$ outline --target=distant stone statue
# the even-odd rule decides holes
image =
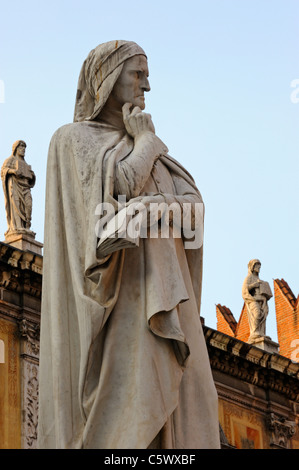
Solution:
[[[142,48],[133,42],[111,41],[93,49],[83,64],[79,78],[74,117],[74,122],[58,129],[52,138],[49,149],[47,178],[40,351],[38,448],[144,449],[148,448],[175,449],[219,448],[218,400],[200,318],[200,302],[202,283],[202,242],[186,249],[185,234],[174,238],[175,223],[169,223],[170,237],[141,237],[136,246],[128,239],[116,237],[104,248],[101,235],[96,229],[100,207],[114,207],[118,214],[134,205],[150,210],[151,204],[160,204],[164,207],[176,203],[180,220],[188,213],[196,230],[196,208],[202,208],[202,199],[193,179],[179,163],[168,155],[167,147],[156,135],[151,116],[145,113],[145,93],[150,90],[147,57]]]
[[[35,174],[25,160],[26,142],[19,140],[13,144],[11,156],[5,160],[1,169],[1,176],[4,194],[6,214],[8,229],[4,236],[8,236],[12,234],[23,233],[29,234],[33,233],[30,229],[31,225],[32,209],[32,202],[31,189],[35,184]]]
[[[250,331],[250,336],[247,342],[252,343],[256,340],[263,338],[268,338],[266,335],[266,320],[268,313],[268,301],[273,295],[269,283],[259,279],[259,274],[261,266],[261,262],[257,259],[252,259],[248,265],[248,274],[243,283],[242,290],[242,296],[245,302],[247,308]]]

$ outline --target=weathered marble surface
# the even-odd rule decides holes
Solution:
[[[193,249],[185,249],[184,238],[143,238],[135,248],[119,248],[106,256],[102,253],[95,227],[99,218],[95,211],[100,203],[111,203],[118,210],[119,195],[129,204],[141,202],[147,211],[154,202],[189,204],[191,220],[197,204],[202,205],[201,196],[192,178],[180,164],[168,155],[167,147],[156,135],[151,116],[144,112],[145,105],[144,94],[150,89],[146,54],[137,44],[125,41],[113,41],[97,47],[89,54],[82,67],[79,79],[74,118],[74,122],[56,130],[50,145],[48,161],[42,307],[38,447],[43,448],[204,448],[219,448],[218,402],[200,319],[200,306],[202,275],[202,245]]]

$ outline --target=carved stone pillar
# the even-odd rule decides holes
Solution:
[[[21,439],[23,449],[32,449],[36,448],[38,416],[38,394],[39,346],[39,324],[30,322],[25,318],[19,322],[19,329],[21,337],[21,349],[20,353],[21,361],[21,398],[22,420]]]
[[[296,423],[292,421],[287,420],[283,417],[275,415],[274,413],[270,413],[267,419],[267,426],[271,433],[270,444],[271,448],[282,449],[290,449],[290,441],[295,433],[296,427]]]

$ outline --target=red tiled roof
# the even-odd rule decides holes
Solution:
[[[216,305],[216,306],[219,310],[230,327],[234,334],[236,333],[237,323],[230,309],[226,307],[219,304]]]
[[[296,303],[299,298],[299,295],[297,300],[289,286],[285,280],[283,279],[276,279],[274,280],[284,295],[288,300],[293,308],[295,308],[296,304]]]

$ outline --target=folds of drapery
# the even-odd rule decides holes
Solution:
[[[156,308],[147,295],[145,283],[140,284],[141,295],[130,297],[129,268],[125,250],[118,251],[103,259],[99,258],[96,248],[97,242],[95,208],[103,201],[113,202],[113,170],[115,161],[126,157],[132,151],[133,141],[121,131],[95,122],[84,122],[65,126],[57,131],[52,139],[49,150],[47,176],[42,307],[41,322],[40,393],[38,443],[39,448],[88,448],[92,447],[113,448],[147,448],[181,401],[179,390],[183,374],[190,380],[191,371],[200,368],[203,372],[207,397],[198,397],[202,402],[201,406],[212,420],[210,425],[218,427],[214,385],[212,381],[199,318],[202,265],[202,249],[187,251],[183,261],[186,278],[164,297],[160,285],[161,305]],[[146,269],[159,258],[159,262],[168,262],[177,255],[177,246],[172,243],[170,251],[156,250],[145,239],[142,250],[128,256],[137,256],[135,266]],[[155,400],[140,400],[140,409],[130,412],[129,424],[120,388],[128,384],[125,395],[131,400],[145,377],[149,381],[143,395],[153,390]],[[188,339],[180,321],[180,306],[186,310],[184,321],[189,332],[192,349],[197,350],[197,337],[187,325],[190,307],[197,316],[197,322],[194,328],[201,347],[190,360]],[[195,187],[193,180],[181,166],[167,155],[163,160],[170,173],[177,175]],[[146,312],[132,312],[137,296]],[[103,159],[109,162],[108,179],[103,180]],[[151,369],[144,377],[145,363],[152,354]],[[217,445],[218,435],[202,444]],[[117,423],[117,434],[109,432],[111,423]],[[128,288],[124,290],[122,280],[125,268]],[[187,374],[185,369],[189,362],[193,366]],[[132,375],[132,357],[136,366]],[[130,315],[136,316],[131,326]],[[167,312],[163,307],[163,302],[167,303]],[[173,339],[178,347],[171,347]],[[126,304],[129,298],[133,305]],[[124,361],[126,351],[129,357]],[[136,345],[134,350],[127,347]],[[118,368],[121,361],[123,369]],[[109,401],[109,389],[112,397]]]

